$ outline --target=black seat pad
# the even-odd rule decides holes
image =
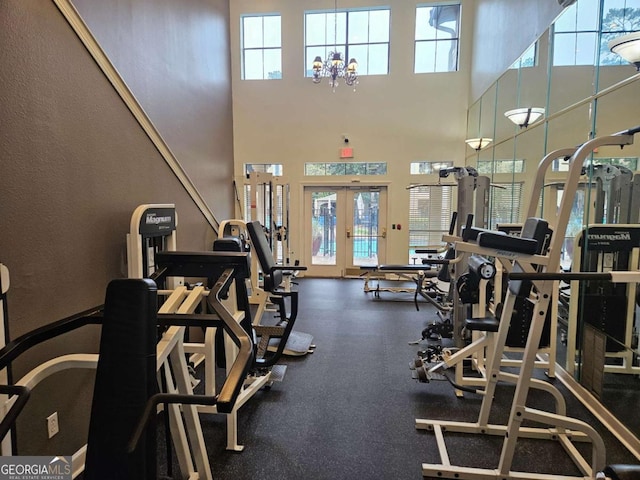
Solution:
[[[499,320],[493,317],[485,317],[483,318],[469,318],[465,320],[465,325],[466,329],[473,331],[482,331],[497,332],[499,327]]]

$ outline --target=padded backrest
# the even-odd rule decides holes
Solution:
[[[127,453],[127,445],[137,424],[142,417],[147,400],[157,392],[156,367],[157,313],[157,290],[155,282],[148,279],[119,279],[111,281],[107,288],[98,364],[96,374],[90,420],[84,479],[89,480],[135,479],[156,478],[156,430],[152,423],[133,454]]]
[[[227,236],[229,237],[223,237],[215,240],[213,244],[213,251],[244,252],[244,246],[240,238]]]
[[[437,279],[443,282],[449,283],[451,280],[451,275],[450,268],[449,264],[443,264],[438,272]],[[451,260],[455,258],[456,253],[454,247],[449,247],[446,252],[444,259]]]
[[[534,217],[530,217],[525,222],[522,229],[520,237],[522,238],[533,239],[539,243],[535,253],[539,255],[544,254],[548,248],[551,232],[547,221],[543,219]]]
[[[273,270],[276,264],[273,258],[272,252],[262,226],[258,221],[247,223],[247,228],[255,254],[257,255],[264,278],[264,289],[270,292],[274,291],[282,282],[282,272],[279,270]]]
[[[534,217],[529,217],[524,224],[521,233],[521,238],[534,239],[537,243],[536,254],[545,254],[548,247],[551,235],[551,231],[547,221],[543,219]],[[528,296],[531,289],[531,282],[524,280],[509,280],[509,288],[512,293],[518,296]],[[522,272],[523,270],[517,261],[513,265],[512,272]]]

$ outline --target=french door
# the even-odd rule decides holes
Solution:
[[[308,275],[315,276],[340,277],[356,273],[359,267],[375,266],[384,262],[386,246],[386,187],[319,187],[305,187],[304,193],[305,251],[305,264],[308,268]]]

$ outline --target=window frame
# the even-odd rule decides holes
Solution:
[[[610,54],[608,47],[608,40],[620,36],[640,31],[640,24],[634,29],[628,29],[624,28],[615,30],[609,29],[605,29],[604,21],[606,16],[612,9],[611,7],[606,11],[602,10],[605,5],[602,1],[594,1],[597,10],[596,15],[596,24],[593,29],[585,28],[579,28],[580,18],[580,13],[579,9],[581,4],[577,2],[568,7],[556,20],[552,25],[551,34],[552,49],[551,61],[553,67],[592,66],[614,66],[625,65],[627,61],[616,55]],[[593,57],[590,62],[578,61],[577,48],[579,35],[594,35],[593,50]],[[569,52],[573,55],[573,62],[557,63],[556,56],[558,41],[561,37],[569,37],[573,40],[575,47],[573,52]],[[558,30],[557,25],[558,21],[563,21],[564,16],[572,14],[575,11],[575,25],[574,29]],[[622,10],[640,10],[640,8],[627,5],[625,0],[625,4]]]
[[[240,17],[240,34],[241,56],[241,80],[278,80],[282,79],[282,17],[280,13],[274,12],[275,13],[253,14],[242,14]],[[262,22],[262,42],[260,47],[246,47],[245,22],[247,18],[260,18]],[[273,46],[265,47],[264,19],[268,17],[276,17],[279,19],[280,31],[280,36],[278,46]],[[261,52],[262,66],[262,78],[246,78],[246,72],[247,70],[246,63],[247,65],[246,52]],[[280,77],[269,77],[265,69],[265,51],[279,51]]]
[[[461,27],[462,19],[462,5],[460,1],[452,1],[448,2],[439,2],[416,4],[414,31],[414,61],[413,74],[419,74],[448,73],[458,72],[460,68]],[[458,13],[456,35],[448,38],[418,39],[418,30],[419,10],[427,8],[444,7],[448,6],[458,6]],[[436,68],[437,62],[437,55],[433,59],[434,70],[425,71],[417,71],[418,57],[418,46],[430,42],[435,42],[436,47],[440,43],[449,42],[455,42],[456,50],[455,66],[452,70],[450,65],[447,70],[439,70]]]
[[[343,55],[342,59],[346,63],[353,57],[358,61],[358,76],[373,75],[388,75],[390,70],[391,30],[391,8],[386,6],[366,8],[309,10],[304,12],[304,74],[305,78],[313,77],[312,63],[317,53],[309,54],[310,49],[324,49],[324,55],[320,55],[323,61],[327,60],[330,53],[337,51]],[[370,41],[371,18],[368,17],[367,42],[349,42],[349,15],[365,12],[370,13],[376,11],[388,11],[387,41]],[[308,25],[308,19],[310,15],[324,15],[326,37],[324,43],[308,43],[307,39]],[[387,45],[386,60],[386,73],[369,73],[370,47],[374,45]],[[329,43],[328,30],[331,16],[331,23],[344,26],[344,32],[336,31],[333,43]],[[351,53],[349,48],[367,46],[367,57],[365,60]],[[339,15],[344,15],[344,23],[339,20]],[[338,19],[333,18],[337,13]]]

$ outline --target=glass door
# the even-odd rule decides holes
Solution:
[[[305,194],[305,264],[309,268],[308,275],[315,276],[342,277],[348,275],[358,275],[360,267],[375,266],[384,262],[386,234],[386,187],[305,187]]]

